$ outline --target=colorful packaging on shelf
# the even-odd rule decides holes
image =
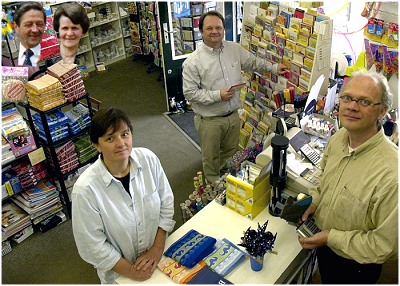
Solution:
[[[8,102],[17,102],[26,101],[26,90],[25,85],[28,80],[28,67],[18,67],[2,66],[2,99],[3,103]]]

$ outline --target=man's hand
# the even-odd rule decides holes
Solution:
[[[310,249],[319,248],[327,244],[328,236],[329,234],[329,230],[324,230],[310,237],[300,237],[298,238],[299,242],[304,249]]]
[[[231,99],[235,94],[235,90],[229,91],[229,89],[221,89],[220,92],[220,94],[222,101],[227,101]]]
[[[285,65],[281,63],[279,63],[277,68],[277,72],[280,76],[281,75],[285,74],[288,69],[289,68]]]
[[[317,205],[313,203],[310,204],[310,205],[304,213],[301,219],[301,220],[305,222],[308,218],[309,216],[313,215],[317,208]]]

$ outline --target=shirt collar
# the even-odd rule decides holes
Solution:
[[[96,163],[99,164],[99,170],[101,178],[102,178],[105,185],[107,188],[111,183],[111,182],[116,180],[111,174],[108,170],[103,161],[100,154],[99,157]],[[143,168],[142,167],[137,158],[137,157],[134,152],[131,152],[129,160],[130,160],[130,170],[131,178],[133,178],[137,176],[139,172],[141,172]]]
[[[35,56],[36,54],[36,56],[40,55],[41,47],[41,46],[39,43],[38,45],[32,48],[31,49]],[[24,54],[27,49],[20,43],[20,47],[19,54],[21,56]]]
[[[199,47],[202,48],[203,46],[203,50],[204,49],[208,52],[212,54],[219,53],[219,52],[223,52],[224,46],[224,41],[222,41],[222,44],[220,48],[216,49],[213,48],[208,46],[204,43]]]
[[[354,159],[366,152],[367,152],[381,143],[385,136],[383,128],[381,128],[377,133],[365,142],[359,146],[355,148],[354,149],[354,153],[353,151],[350,155],[354,154]],[[348,136],[347,138],[347,142],[344,143],[348,150],[349,143]]]

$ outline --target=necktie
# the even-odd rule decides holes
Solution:
[[[33,51],[31,49],[27,49],[24,54],[25,54],[25,58],[24,65],[31,66],[32,66],[32,63],[30,59],[31,56],[34,55]]]

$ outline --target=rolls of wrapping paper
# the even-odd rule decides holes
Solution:
[[[330,67],[334,72],[336,69],[336,63],[338,64],[337,69],[337,75],[342,76],[344,76],[348,67],[348,61],[345,56],[341,53],[338,53],[336,52],[331,54],[331,60]]]

